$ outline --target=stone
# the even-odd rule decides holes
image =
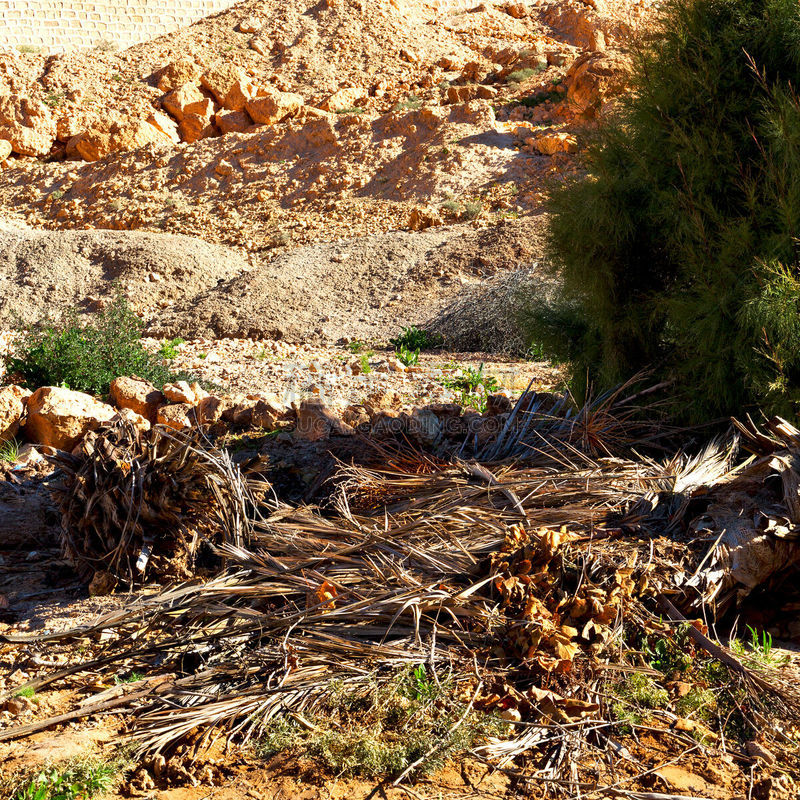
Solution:
[[[176,383],[165,384],[162,388],[162,393],[167,400],[173,403],[183,403],[194,404],[198,399],[187,381],[179,381]]]
[[[475,86],[451,86],[446,90],[447,102],[451,104],[455,104],[467,102],[473,99],[477,96]]]
[[[458,56],[454,54],[450,54],[443,56],[436,62],[437,66],[446,71],[455,71],[459,70],[463,60]]]
[[[246,110],[254,122],[271,125],[285,120],[296,115],[304,105],[304,100],[302,96],[296,93],[273,91],[246,102]]]
[[[202,424],[210,425],[219,421],[225,411],[233,407],[233,403],[230,398],[213,395],[208,395],[200,400],[195,407],[195,413],[198,421]]]
[[[199,87],[192,83],[182,85],[165,95],[161,101],[161,106],[179,122],[188,114],[195,114],[209,118],[214,114],[213,103],[207,96],[203,94]]]
[[[40,387],[28,398],[26,415],[24,419],[24,432],[29,441],[62,450],[71,451],[87,432],[95,430],[113,418],[117,412],[113,406],[99,401],[89,395],[60,387]]]
[[[429,409],[423,408],[415,408],[411,414],[411,419],[409,427],[410,432],[423,446],[430,447],[434,446],[441,437],[443,428],[443,423],[435,413]]]
[[[622,92],[626,85],[630,62],[621,55],[602,52],[590,52],[576,59],[568,70],[563,83],[566,88],[566,98],[569,108],[585,119],[594,118],[603,113],[611,99]]]
[[[209,118],[205,116],[197,114],[187,114],[179,124],[178,129],[181,140],[188,143],[192,143],[201,139],[212,137],[218,135],[219,131]]]
[[[578,149],[577,139],[571,134],[561,132],[559,133],[549,133],[541,135],[531,140],[533,148],[541,154],[550,156],[560,152],[569,153],[575,153]]]
[[[216,114],[214,118],[214,122],[222,134],[231,133],[242,133],[246,132],[252,127],[253,123],[248,114],[244,111],[223,111]]]
[[[151,423],[155,423],[159,407],[166,403],[164,394],[151,383],[135,376],[128,377],[124,375],[113,380],[110,385],[110,396],[116,407],[120,409],[130,409],[145,418]]]
[[[117,586],[117,580],[110,572],[103,570],[94,573],[88,587],[89,595],[93,597],[98,596],[106,596],[111,594]]]
[[[515,19],[520,19],[525,18],[528,14],[527,8],[521,3],[508,3],[503,8],[504,11]]]
[[[180,85],[196,81],[200,78],[201,68],[194,60],[189,57],[182,57],[170,63],[156,73],[157,87],[163,91],[170,91]]]
[[[220,104],[226,109],[234,111],[242,111],[252,96],[252,87],[241,69],[232,64],[226,63],[217,66],[203,73],[200,79],[201,84],[214,95]]]
[[[27,401],[31,394],[29,390],[17,385],[11,385],[0,388],[0,442],[6,442],[15,438],[19,432],[21,419],[24,413]]]
[[[174,120],[169,116],[159,111],[155,110],[147,117],[146,122],[151,125],[162,134],[170,141],[174,144],[178,144],[181,140],[178,131],[178,127]]]
[[[333,435],[352,435],[354,432],[352,428],[333,414],[320,399],[309,399],[301,402],[297,410],[297,420],[294,434],[296,438],[311,442],[318,441]]]
[[[320,106],[323,110],[335,112],[354,107],[360,102],[367,98],[367,93],[366,89],[358,87],[350,87],[341,89],[329,96]]]
[[[486,416],[496,416],[501,414],[505,414],[510,412],[512,408],[512,403],[510,399],[507,395],[498,393],[487,396],[486,401]]]
[[[189,414],[192,410],[192,406],[188,404],[181,403],[163,406],[158,409],[156,421],[157,424],[177,430],[182,430],[191,427],[191,422]]]
[[[12,145],[10,141],[6,139],[0,139],[0,162],[6,161],[11,155],[13,151]]]
[[[87,161],[98,161],[115,152],[127,152],[151,144],[160,145],[176,143],[172,134],[163,132],[158,126],[167,124],[152,117],[156,125],[145,119],[131,117],[109,123],[91,131],[87,131],[72,139],[67,144],[67,154],[73,153]]]
[[[265,24],[263,19],[255,16],[250,16],[241,21],[238,26],[238,30],[243,33],[250,34],[257,34],[263,29]]]
[[[443,221],[440,214],[436,210],[417,207],[413,209],[408,219],[407,228],[413,231],[419,231],[443,225]]]
[[[11,145],[13,152],[22,155],[37,157],[42,157],[48,155],[55,141],[55,131],[51,134],[23,125],[0,125],[0,139],[8,141]]]

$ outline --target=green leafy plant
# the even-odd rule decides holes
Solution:
[[[33,687],[27,686],[14,693],[14,697],[33,698],[35,695],[35,691]]]
[[[406,366],[414,366],[418,364],[420,351],[418,349],[411,350],[405,346],[401,346],[396,354],[399,361]]]
[[[572,362],[577,380],[589,374],[596,386],[612,386],[646,367],[676,388],[675,415],[699,420],[740,413],[744,407],[759,404],[769,413],[794,413],[800,403],[800,260],[797,242],[800,229],[800,100],[800,6],[794,0],[666,0],[657,30],[634,46],[630,86],[616,114],[606,115],[594,134],[587,133],[584,172],[550,191],[549,259],[563,286],[555,303],[537,305],[521,317],[530,339],[543,342],[548,352]]]
[[[397,337],[390,339],[390,344],[398,351],[402,348],[412,351],[415,350],[423,350],[437,347],[441,345],[442,337],[439,335],[430,331],[413,326],[403,327],[401,332]]]
[[[0,441],[0,461],[9,463],[13,463],[17,461],[19,456],[20,444],[14,437],[5,441]]]
[[[10,800],[87,800],[110,790],[120,769],[118,765],[104,762],[86,761],[60,767],[55,766],[47,767],[37,773],[17,788]]]
[[[754,627],[747,624],[746,628],[749,635],[749,640],[745,642],[738,640],[732,640],[731,649],[739,656],[751,662],[755,662],[753,666],[761,666],[774,667],[784,665],[788,660],[788,656],[780,656],[773,652],[773,642],[771,634],[765,630],[760,632]]]
[[[43,386],[60,386],[97,395],[107,394],[112,379],[120,376],[135,375],[150,381],[160,388],[165,383],[183,379],[194,380],[190,374],[170,371],[163,358],[148,351],[141,342],[143,324],[130,308],[121,290],[117,289],[114,299],[107,308],[83,322],[73,308],[57,321],[47,318],[33,324],[18,324],[20,336],[11,354],[5,357],[6,370],[11,373],[19,373],[25,385],[33,389]]]
[[[483,210],[483,204],[479,201],[470,201],[465,204],[464,209],[464,217],[468,220],[473,220],[480,216]]]
[[[126,675],[114,675],[114,681],[115,685],[122,685],[130,683],[134,683],[143,679],[145,674],[136,671],[132,671]]]
[[[372,372],[372,368],[369,362],[367,354],[363,354],[360,358],[360,365],[362,374],[367,375]]]
[[[50,193],[50,197],[54,200],[58,201],[64,197],[64,191],[60,189],[56,189]]]
[[[542,70],[531,68],[524,68],[522,69],[513,71],[507,76],[506,81],[508,83],[512,83],[519,84],[529,79]]]
[[[349,352],[353,354],[359,354],[367,348],[367,344],[361,340],[355,339],[346,345]]]
[[[171,360],[176,358],[179,354],[178,347],[186,341],[179,337],[177,337],[172,339],[163,341],[157,353],[165,360]]]

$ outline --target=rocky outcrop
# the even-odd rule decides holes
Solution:
[[[25,436],[34,443],[69,451],[75,447],[87,432],[98,429],[102,424],[111,420],[117,413],[115,408],[86,394],[58,387],[43,387],[36,390],[28,399],[24,427]]]
[[[585,119],[595,118],[602,113],[609,100],[622,92],[625,87],[630,64],[626,58],[618,54],[602,52],[592,52],[579,57],[571,66],[564,80],[567,90],[567,102],[570,109]]]
[[[110,396],[115,406],[120,409],[129,409],[140,415],[152,423],[156,422],[158,410],[166,402],[164,394],[160,391],[150,382],[134,376],[132,377],[119,377],[113,380],[110,385]]]
[[[24,413],[28,398],[32,393],[28,390],[16,385],[11,385],[0,388],[0,442],[10,441],[17,436],[20,428],[20,421]]]
[[[161,114],[157,119],[154,115],[151,120],[129,118],[105,124],[74,137],[67,143],[67,155],[77,156],[87,161],[96,161],[104,158],[113,153],[134,150],[150,144],[161,145],[176,143],[175,131],[170,129]]]
[[[304,105],[304,100],[302,96],[295,93],[275,91],[271,91],[247,102],[246,109],[251,118],[256,122],[269,125],[284,121],[296,115]]]
[[[56,123],[50,109],[42,103],[25,97],[17,98],[10,97],[0,97],[0,139],[8,141],[14,153],[21,155],[42,157],[49,154],[56,139]]]
[[[232,111],[243,111],[246,104],[254,94],[253,87],[240,68],[228,63],[224,63],[204,72],[200,79],[202,86],[212,93],[222,107]]]

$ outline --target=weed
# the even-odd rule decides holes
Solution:
[[[473,220],[480,216],[483,210],[483,204],[479,201],[470,201],[465,204],[464,209],[464,215],[467,220]]]
[[[0,441],[0,462],[15,463],[19,457],[20,443],[15,439],[14,438],[4,441]]]
[[[66,96],[63,92],[53,91],[48,93],[44,99],[44,103],[52,108],[59,106]]]
[[[659,638],[653,640],[651,636],[644,643],[645,656],[651,667],[665,674],[669,674],[673,672],[683,672],[691,666],[693,659],[693,648],[689,640],[688,630],[689,624],[683,624],[677,628],[673,639]]]
[[[466,368],[461,370],[459,374],[451,378],[444,378],[441,383],[447,388],[456,389],[467,392],[475,392],[480,387],[487,393],[495,392],[499,387],[496,377],[484,375],[484,365],[482,361],[477,370],[471,367]]]
[[[42,47],[40,46],[21,44],[22,45],[17,45],[16,49],[21,53],[32,54],[36,54],[42,52]]]
[[[111,789],[117,776],[122,768],[120,764],[111,762],[86,761],[64,766],[49,766],[36,773],[17,788],[11,796],[11,800],[88,800]]]
[[[441,204],[441,208],[451,213],[456,214],[461,213],[461,204],[457,201],[453,199],[448,199]]]
[[[355,354],[361,353],[367,347],[366,343],[358,339],[354,339],[353,341],[349,342],[346,346],[350,353]]]
[[[95,44],[94,49],[101,52],[114,52],[119,49],[119,46],[115,43],[107,39],[103,39]]]
[[[515,104],[525,106],[530,108],[534,108],[546,102],[557,102],[562,98],[563,94],[555,90],[552,90],[547,92],[538,92],[528,97],[519,99]]]
[[[669,702],[669,694],[650,677],[641,673],[633,672],[626,679],[612,686],[612,693],[616,699],[611,705],[612,712],[615,718],[623,724],[623,731],[628,730],[631,725],[641,724],[645,716],[642,711],[665,708]]]
[[[393,107],[392,111],[416,110],[420,108],[422,104],[422,100],[412,94],[406,100],[399,102]]]
[[[198,354],[198,358],[201,360],[205,360],[207,358],[208,354],[207,352],[202,352]]]
[[[339,115],[356,114],[361,114],[365,113],[365,109],[358,107],[347,107],[349,108],[339,109],[335,113]]]
[[[417,349],[412,350],[402,345],[396,354],[399,361],[406,366],[414,366],[418,364],[420,351]]]
[[[117,81],[115,82],[120,82],[122,81],[122,77],[120,74],[116,73],[112,75],[112,80]]]
[[[64,190],[56,189],[49,194],[52,199],[57,201],[62,199],[64,196]]]
[[[178,347],[186,341],[179,337],[177,337],[170,340],[164,340],[161,345],[158,351],[157,350],[159,356],[166,360],[171,360],[176,358],[179,354]]]
[[[114,675],[114,681],[115,685],[120,685],[138,682],[144,678],[144,674],[136,671],[132,671],[126,675]]]
[[[529,346],[525,356],[527,360],[536,361],[545,361],[544,350],[544,346],[540,343],[534,342]]]
[[[524,69],[516,70],[509,74],[506,79],[506,83],[512,83],[519,84],[533,77],[539,70],[531,68],[526,68]]]
[[[106,309],[94,315],[85,324],[79,319],[76,309],[68,310],[59,322],[47,317],[33,324],[16,323],[21,334],[12,353],[5,357],[6,370],[20,374],[25,385],[33,389],[43,386],[60,386],[97,395],[107,394],[112,379],[125,375],[137,375],[160,388],[165,383],[183,379],[194,380],[192,376],[185,373],[173,373],[162,358],[149,352],[141,343],[143,324],[130,308],[120,288],[116,287],[115,297]]]
[[[369,362],[367,355],[363,354],[360,359],[360,363],[361,369],[362,374],[367,375],[372,372],[372,368]]]
[[[424,664],[420,664],[408,673],[408,696],[413,700],[420,702],[431,702],[436,700],[440,692],[439,688],[433,680],[428,676],[426,668]]]
[[[427,330],[418,328],[415,326],[403,327],[401,333],[396,337],[390,340],[390,344],[398,351],[404,347],[410,351],[417,350],[424,350],[441,346],[442,338],[440,335]]]
[[[32,698],[35,696],[35,691],[33,687],[27,686],[21,689],[14,694],[15,697]]]
[[[742,658],[750,662],[752,666],[760,666],[773,667],[780,666],[786,663],[789,657],[776,655],[773,651],[773,643],[771,634],[763,630],[760,635],[757,629],[747,624],[746,628],[750,636],[750,641],[732,640],[731,649]]]

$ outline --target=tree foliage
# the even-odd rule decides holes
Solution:
[[[795,410],[800,394],[800,102],[794,88],[800,84],[800,5],[794,0],[666,0],[657,34],[634,45],[630,90],[614,116],[606,119],[591,135],[585,158],[586,174],[554,189],[550,196],[549,257],[563,284],[558,297],[548,307],[530,313],[525,323],[528,334],[557,357],[573,362],[576,378],[588,374],[604,385],[624,380],[642,368],[652,368],[684,394],[680,409],[696,419],[737,412],[753,404],[784,413]]]

